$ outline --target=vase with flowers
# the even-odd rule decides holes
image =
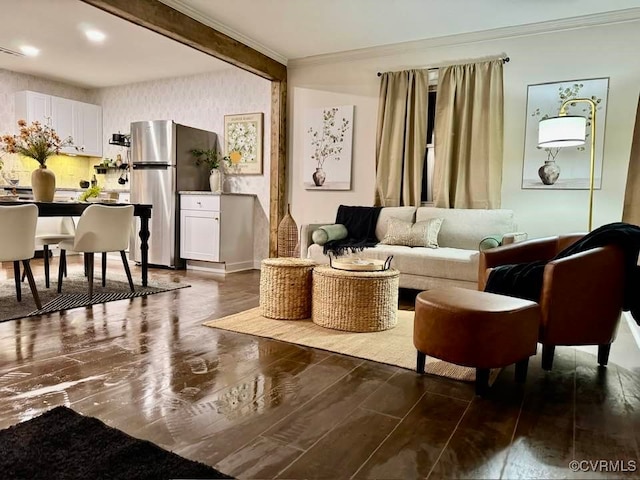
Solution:
[[[209,183],[211,191],[217,193],[221,193],[223,190],[223,186],[222,171],[220,167],[222,162],[226,162],[228,166],[232,163],[228,156],[223,156],[214,148],[212,149],[193,149],[190,151],[195,158],[196,165],[206,165],[209,172]]]
[[[59,153],[61,148],[72,144],[71,136],[62,140],[50,125],[35,121],[29,126],[25,120],[18,120],[19,131],[17,135],[5,135],[0,138],[0,149],[8,153],[17,154],[36,160],[39,164],[39,168],[33,171],[31,178],[34,200],[39,201],[52,201],[55,193],[55,174],[47,169],[46,163],[48,158]]]

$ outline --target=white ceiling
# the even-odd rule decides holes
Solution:
[[[228,64],[148,30],[128,22],[77,0],[0,0],[0,46],[15,51],[23,44],[29,44],[42,50],[37,57],[17,57],[0,52],[0,68],[44,77],[84,87],[103,87],[231,68]],[[92,44],[86,38],[82,29],[85,25],[101,30],[108,36],[102,45]]]
[[[431,38],[548,21],[626,9],[640,6],[640,0],[256,0],[160,0],[192,16],[206,17],[210,24],[226,27],[231,36],[247,37],[255,42],[253,46],[267,54],[274,53],[290,60],[316,55]]]
[[[160,0],[212,26],[282,62],[316,55],[512,26],[521,25],[640,7],[639,0],[216,0]],[[232,68],[228,64],[76,0],[0,0],[0,13],[3,19],[0,29],[0,47],[16,50],[24,43],[40,48],[41,54],[36,58],[16,57],[0,53],[0,68],[46,77],[85,87],[103,87]],[[99,29],[108,35],[103,45],[88,43],[82,31],[84,24]]]

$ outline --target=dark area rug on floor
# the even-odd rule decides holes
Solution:
[[[159,447],[150,442],[134,438],[91,417],[85,417],[66,407],[57,407],[40,416],[0,431],[0,475],[5,479],[55,480],[60,479],[124,479],[128,480],[193,479],[209,479],[232,478],[206,465],[186,459]]]
[[[182,283],[171,283],[149,282],[149,286],[145,287],[135,283],[135,292],[131,292],[125,276],[108,275],[105,288],[101,286],[101,281],[98,277],[94,279],[94,295],[90,301],[88,294],[88,283],[83,274],[73,274],[64,280],[62,294],[57,294],[57,281],[52,281],[50,288],[45,288],[44,278],[36,278],[37,287],[43,308],[39,311],[34,302],[29,286],[26,282],[21,285],[22,293],[22,302],[17,301],[13,279],[0,282],[0,322],[26,317],[35,316],[108,302],[139,297],[189,287],[190,285]]]

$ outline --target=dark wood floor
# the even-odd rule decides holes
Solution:
[[[201,322],[258,306],[259,272],[253,271],[221,277],[202,273],[153,270],[151,279],[191,284],[191,288],[18,321],[0,323],[0,428],[29,419],[56,405],[65,405],[138,437],[241,478],[378,478],[389,479],[436,478],[598,478],[639,477],[640,473],[613,473],[614,463],[595,472],[571,472],[570,460],[639,460],[640,422],[640,355],[625,324],[614,344],[608,369],[598,369],[593,351],[558,346],[553,372],[540,370],[540,355],[532,359],[526,385],[513,384],[513,367],[503,370],[486,398],[475,397],[472,385],[431,376],[420,376],[407,370],[284,343],[203,327]],[[0,281],[12,281],[12,272],[6,263],[0,271]],[[41,263],[35,262],[36,275],[42,275]],[[618,463],[628,470],[632,464]],[[411,306],[410,295],[403,303]],[[77,262],[69,268],[81,269]]]

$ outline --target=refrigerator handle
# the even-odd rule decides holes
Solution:
[[[132,169],[137,170],[166,170],[168,169],[172,166],[168,164],[146,163],[135,163],[133,164],[132,165]]]

